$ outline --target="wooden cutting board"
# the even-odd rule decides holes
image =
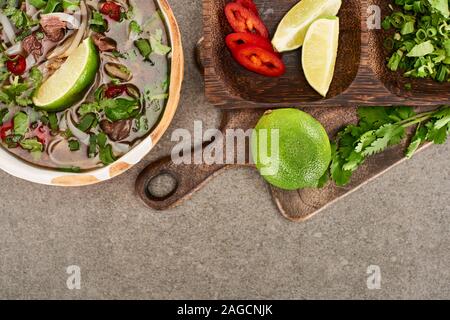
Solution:
[[[155,209],[164,210],[178,205],[204,186],[208,181],[226,169],[231,169],[243,165],[229,164],[194,164],[194,152],[192,151],[192,164],[185,164],[177,165],[173,163],[170,156],[165,157],[149,165],[139,176],[136,183],[136,190],[146,205]],[[323,209],[330,204],[342,198],[404,160],[405,143],[392,148],[383,153],[370,158],[354,175],[350,184],[345,187],[338,187],[332,183],[321,189],[307,189],[295,191],[286,191],[271,186],[270,189],[274,200],[282,215],[287,219],[298,222],[306,220]],[[344,125],[357,122],[356,107],[343,108],[339,107],[332,107],[324,108],[310,107],[302,109],[311,114],[323,124],[330,136],[334,138],[337,133]],[[227,129],[252,129],[265,110],[253,110],[228,110],[223,112],[223,119],[220,131],[225,135],[221,145],[226,145],[226,137],[225,133]],[[170,193],[163,197],[158,197],[151,194],[148,187],[152,180],[162,175],[169,175],[175,180],[175,188]],[[417,108],[418,113],[425,108]],[[254,166],[248,163],[243,166]],[[209,143],[203,145],[204,149]]]
[[[332,140],[341,128],[348,124],[357,122],[357,106],[384,105],[420,105],[416,112],[427,110],[431,107],[447,103],[450,97],[450,83],[442,85],[429,81],[412,81],[413,91],[405,90],[406,79],[400,74],[392,73],[386,69],[386,53],[383,46],[384,33],[380,30],[369,30],[367,23],[370,14],[369,5],[379,5],[383,14],[387,12],[391,0],[350,0],[344,1],[340,13],[340,46],[335,75],[328,98],[322,99],[307,83],[300,66],[300,50],[282,55],[287,67],[287,74],[277,79],[269,79],[247,71],[234,62],[224,43],[225,36],[232,31],[225,19],[223,9],[228,0],[203,0],[204,38],[197,57],[204,71],[206,97],[214,105],[223,110],[223,121],[220,129],[224,134],[227,129],[251,129],[266,110],[281,107],[297,107],[309,113],[321,122]],[[149,165],[139,176],[136,183],[136,190],[145,203],[150,207],[161,210],[173,207],[189,197],[209,180],[224,170],[239,166],[232,164],[205,164],[175,165],[168,156]],[[350,184],[345,187],[338,187],[331,183],[321,189],[307,189],[289,192],[270,186],[273,198],[282,215],[292,221],[304,221],[334,202],[349,194],[404,160],[405,142],[369,159],[354,175]],[[278,23],[284,15],[299,0],[255,0],[262,18],[273,35]],[[163,197],[152,195],[148,187],[155,177],[168,174],[175,182],[173,190]]]

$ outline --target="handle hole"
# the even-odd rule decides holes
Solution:
[[[151,178],[148,182],[146,186],[145,190],[147,197],[153,200],[160,201],[164,200],[172,196],[176,191],[178,187],[178,181],[172,173],[168,172],[161,172],[161,173]]]

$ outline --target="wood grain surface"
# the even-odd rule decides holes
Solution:
[[[175,206],[190,198],[191,195],[200,189],[212,178],[227,169],[243,166],[254,167],[250,162],[238,164],[195,164],[193,158],[195,153],[192,149],[192,163],[176,165],[172,161],[170,156],[165,157],[149,165],[139,176],[136,183],[136,190],[139,195],[146,205],[155,209],[164,210]],[[404,160],[404,153],[407,139],[400,145],[391,148],[381,154],[371,157],[354,175],[350,184],[345,187],[338,187],[332,183],[321,189],[306,189],[295,191],[286,191],[274,187],[270,187],[273,198],[282,215],[289,220],[296,222],[304,221],[313,216],[330,204],[344,197],[372,179],[378,176]],[[357,116],[356,107],[343,108],[339,107],[320,108],[315,106],[303,109],[321,122],[333,140],[336,134],[344,125],[357,122]],[[223,121],[220,129],[224,137],[224,141],[218,141],[225,146],[227,138],[225,134],[228,129],[241,129],[245,130],[253,128],[265,110],[227,110],[223,112]],[[176,181],[174,190],[164,197],[157,197],[151,194],[148,187],[152,180],[161,175],[171,175]],[[209,143],[205,143],[197,152],[202,152]],[[429,108],[422,107],[417,109],[418,113]],[[252,190],[249,185],[247,191]]]

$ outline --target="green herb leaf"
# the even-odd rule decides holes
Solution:
[[[109,144],[102,148],[101,148],[99,153],[99,157],[101,161],[104,165],[108,165],[114,162],[115,162],[116,159],[112,151],[112,146]]]
[[[42,152],[44,148],[42,144],[36,139],[38,138],[33,138],[31,139],[25,139],[20,142],[20,146],[24,149],[29,151],[32,156],[34,160],[39,160],[42,154]]]
[[[423,142],[429,141],[438,144],[444,143],[450,133],[450,107],[444,107],[437,110],[420,114],[416,114],[412,108],[408,107],[388,107],[384,108],[380,107],[372,107],[370,108],[359,108],[358,112],[360,120],[358,125],[349,125],[338,133],[336,141],[332,146],[332,162],[330,168],[331,177],[338,186],[342,186],[348,184],[352,174],[359,166],[363,164],[368,157],[386,150],[390,146],[395,145],[400,143],[406,135],[406,128],[418,125],[416,132],[407,148],[405,155],[407,158],[411,158]]]
[[[409,159],[412,158],[415,153],[418,149],[422,143],[426,141],[428,130],[423,126],[419,126],[415,134],[412,139],[410,144],[407,149],[406,153],[406,157]]]
[[[14,134],[17,135],[24,136],[27,131],[28,131],[29,125],[29,119],[27,114],[23,112],[18,112],[13,118],[14,130]]]
[[[129,25],[130,31],[131,32],[136,34],[140,34],[142,33],[142,29],[138,23],[134,20],[132,20]]]
[[[52,13],[54,12],[58,12],[62,11],[63,8],[61,0],[48,0],[48,1],[43,11],[44,14]]]
[[[135,45],[142,57],[147,60],[152,52],[152,48],[150,44],[149,40],[140,38],[134,42]]]
[[[430,40],[429,41],[423,42],[414,46],[411,50],[407,55],[409,57],[422,57],[429,54],[433,53],[434,51],[435,50],[433,45]]]
[[[347,185],[350,181],[351,175],[352,175],[352,171],[344,170],[343,167],[345,161],[341,156],[338,150],[336,149],[338,148],[336,144],[332,144],[332,160],[330,170],[333,181],[339,186],[343,186]]]
[[[107,137],[105,133],[102,132],[97,135],[97,142],[99,147],[101,148],[105,148],[107,141]]]
[[[76,11],[79,8],[80,4],[80,0],[63,0],[62,3],[63,9],[72,11]]]
[[[94,124],[95,123],[97,119],[95,115],[92,113],[88,113],[82,118],[80,122],[77,126],[78,129],[84,132],[88,131]]]
[[[59,130],[58,119],[56,113],[49,113],[48,116],[50,127],[50,129],[54,132],[60,131]]]
[[[78,115],[79,113],[82,117],[83,116],[89,113],[93,113],[101,111],[100,108],[100,104],[97,102],[94,102],[90,103],[86,103],[82,104],[78,110]]]
[[[132,100],[121,98],[111,99],[105,100],[101,102],[101,106],[104,108],[105,114],[108,119],[112,121],[117,121],[131,118],[137,115],[140,106],[137,100]]]
[[[29,3],[33,6],[38,9],[42,9],[46,5],[46,1],[42,0],[29,0]]]
[[[91,18],[89,22],[91,30],[100,33],[106,32],[108,27],[107,21],[104,19],[102,14],[97,11],[93,10],[92,13]]]
[[[70,140],[69,139],[68,144],[70,151],[75,152],[73,151],[78,151],[80,148],[80,144],[78,140]]]
[[[79,173],[81,172],[81,168],[75,166],[71,166],[73,167],[59,168],[57,169],[62,172],[73,173]]]
[[[34,138],[30,139],[25,139],[20,142],[21,147],[32,152],[42,152],[43,150],[43,145],[36,139],[38,138]]]
[[[2,109],[0,111],[0,125],[4,124],[3,123],[3,121],[5,118],[7,114],[8,116],[9,110],[6,108]]]
[[[171,50],[171,47],[167,46],[162,43],[162,31],[161,29],[157,29],[155,33],[150,36],[150,41],[151,47],[153,51],[155,54],[164,55],[168,54]]]

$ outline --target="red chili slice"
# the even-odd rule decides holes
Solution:
[[[23,56],[19,55],[14,55],[9,57],[9,58],[6,62],[6,66],[9,72],[13,73],[15,75],[21,75],[25,72],[26,68],[26,60]]]
[[[121,95],[126,91],[127,87],[124,85],[109,85],[107,89],[105,91],[105,96],[110,99],[115,98]]]
[[[225,13],[228,21],[235,32],[245,32],[258,35],[269,39],[269,33],[266,27],[259,17],[249,10],[242,6],[236,3],[228,3],[225,7]]]
[[[13,122],[12,121],[8,121],[10,122],[4,123],[4,124],[0,126],[0,140],[4,141],[7,135],[8,131],[12,130],[13,126]]]
[[[275,53],[253,45],[243,45],[235,52],[234,57],[241,65],[249,70],[265,76],[272,77],[278,77],[284,74],[286,70],[286,68],[283,62]]]
[[[114,2],[110,1],[106,1],[101,5],[100,10],[101,13],[108,16],[112,19],[116,21],[120,21],[121,19],[121,6],[118,4]]]
[[[227,36],[225,40],[227,46],[232,52],[232,53],[239,49],[242,45],[254,45],[268,51],[274,51],[271,42],[266,38],[256,35],[248,33],[232,33]]]
[[[248,9],[254,13],[258,16],[259,16],[259,12],[257,7],[253,1],[251,0],[235,0],[235,4],[236,3],[242,6],[247,9]]]

